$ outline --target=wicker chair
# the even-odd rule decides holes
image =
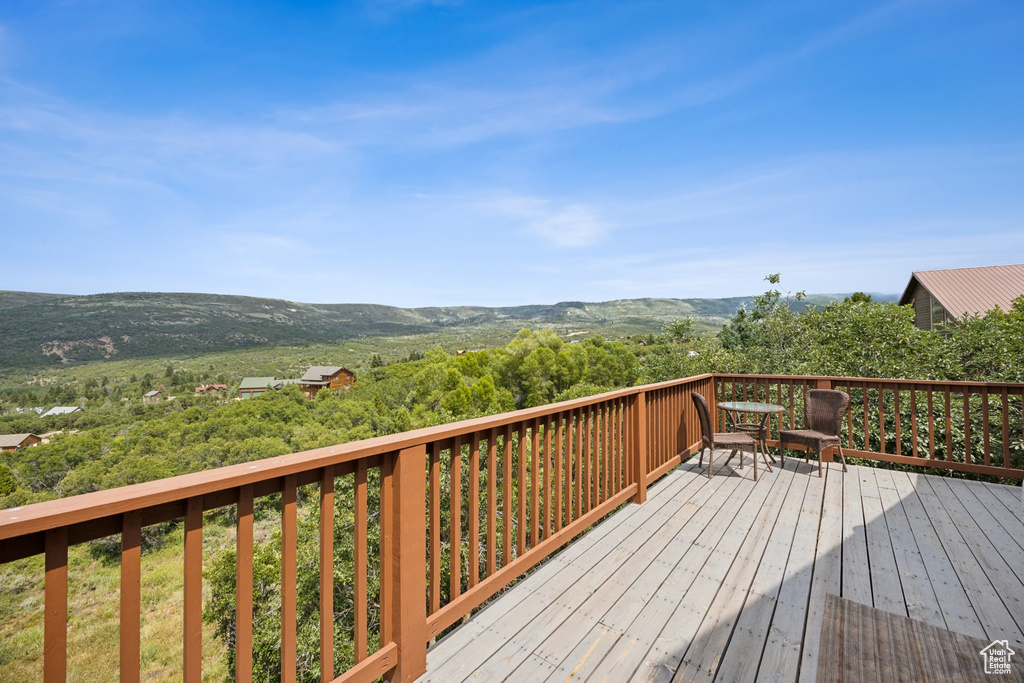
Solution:
[[[812,389],[807,391],[804,404],[805,410],[804,422],[805,430],[780,430],[779,443],[784,466],[784,449],[786,444],[802,446],[806,448],[805,462],[809,461],[810,448],[818,453],[819,467],[819,477],[822,476],[822,454],[826,449],[835,446],[839,451],[845,473],[847,469],[845,458],[840,443],[840,433],[843,419],[850,404],[849,394],[838,390]]]
[[[691,392],[691,396],[696,408],[700,420],[702,436],[701,453],[699,463],[703,466],[704,449],[710,449],[709,454],[708,477],[711,479],[714,450],[718,448],[732,450],[726,464],[740,451],[740,468],[743,469],[743,451],[751,452],[754,463],[754,479],[757,480],[757,441],[747,433],[738,432],[722,433],[713,433],[708,405],[704,396],[696,392]]]

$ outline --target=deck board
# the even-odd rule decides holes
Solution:
[[[753,482],[752,471],[717,455],[712,479],[693,460],[678,467],[652,487],[647,502],[617,511],[430,648],[427,672],[420,681],[576,680],[603,681],[650,680],[815,681],[824,606],[830,594],[987,641],[1003,639],[1024,647],[1024,572],[1024,548],[1012,534],[1022,523],[1007,504],[1017,492],[1015,488],[890,470],[828,464],[821,479],[816,466],[793,457]],[[869,654],[876,645],[866,640],[858,646]]]

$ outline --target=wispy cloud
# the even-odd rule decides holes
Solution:
[[[493,212],[512,221],[520,231],[540,237],[550,245],[562,248],[575,248],[591,246],[602,240],[612,227],[592,208],[576,203],[561,204],[551,200],[520,196],[507,196],[478,205],[487,213]]]

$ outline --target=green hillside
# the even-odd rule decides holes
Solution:
[[[490,328],[513,330],[525,327],[554,327],[566,334],[584,329],[610,335],[658,331],[667,320],[691,316],[705,329],[719,326],[750,298],[700,299],[647,298],[598,302],[562,302],[554,304],[507,307],[471,306],[408,308],[369,304],[313,304],[240,296],[180,293],[115,293],[81,296],[4,292],[0,294],[0,339],[0,368],[23,370],[91,361],[195,355],[251,348],[328,343],[364,337],[387,337],[430,334],[458,328]],[[843,295],[809,296],[809,303],[823,302]]]

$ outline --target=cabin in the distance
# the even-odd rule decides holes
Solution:
[[[998,306],[1002,311],[1010,311],[1014,299],[1024,295],[1024,264],[947,269],[914,272],[899,302],[900,306],[911,304],[915,311],[915,325],[922,330],[942,329],[946,324],[966,316],[985,314]]]
[[[24,433],[20,434],[0,435],[0,452],[15,452],[38,444],[42,441],[42,437],[31,433]]]
[[[350,387],[354,382],[354,373],[343,367],[337,366],[311,366],[300,379],[300,387],[309,399],[313,399],[320,390],[325,388],[331,390]]]
[[[280,379],[272,377],[244,377],[240,383],[238,398],[250,398],[266,392],[269,390],[279,390],[286,386],[298,383],[301,380],[291,379]]]

